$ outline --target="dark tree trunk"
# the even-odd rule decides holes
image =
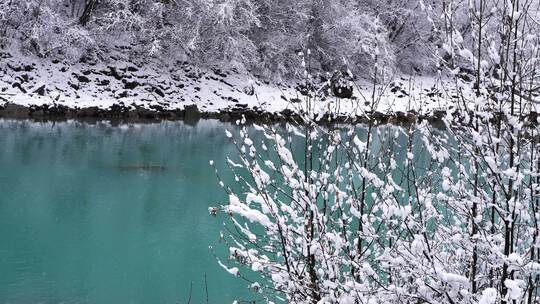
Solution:
[[[79,19],[79,23],[83,26],[86,26],[90,18],[95,6],[97,2],[97,0],[86,0],[85,3],[84,11],[83,12]]]

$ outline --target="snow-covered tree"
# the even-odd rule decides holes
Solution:
[[[309,48],[313,53],[311,67],[324,72],[332,72],[345,66],[355,73],[373,70],[377,64],[389,68],[394,65],[395,48],[391,43],[391,33],[377,11],[366,6],[374,4],[361,4],[350,1],[306,0],[296,1],[274,0],[221,0],[217,1],[195,0],[143,0],[131,1],[109,0],[31,0],[27,1],[2,1],[0,13],[0,29],[4,33],[3,38],[21,42],[23,50],[40,56],[79,57],[108,52],[118,44],[129,46],[134,55],[149,54],[167,59],[182,59],[201,65],[220,65],[224,67],[236,67],[256,74],[278,79],[298,76],[297,52]]]

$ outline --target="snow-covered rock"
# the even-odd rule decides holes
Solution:
[[[294,82],[283,84],[273,84],[232,70],[224,71],[217,69],[200,69],[186,62],[163,63],[153,59],[147,62],[126,58],[100,62],[88,62],[71,64],[31,57],[27,57],[14,53],[3,52],[0,64],[0,107],[10,103],[30,108],[32,114],[36,109],[44,111],[43,115],[48,114],[50,108],[77,109],[90,109],[86,114],[91,117],[96,113],[106,113],[111,111],[125,115],[132,110],[161,112],[189,109],[194,104],[201,113],[219,113],[251,110],[267,113],[277,113],[295,108],[295,103],[304,99]],[[386,115],[396,113],[410,113],[426,115],[438,110],[444,110],[451,105],[455,92],[443,90],[439,80],[432,77],[416,76],[400,76],[384,84],[374,88],[368,81],[356,81],[353,85],[353,98],[343,100],[332,95],[315,103],[315,115],[321,117],[329,110],[340,115],[359,116],[372,111]]]

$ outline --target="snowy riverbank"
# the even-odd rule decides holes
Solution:
[[[33,118],[117,118],[131,120],[158,119],[197,119],[202,116],[228,120],[244,113],[251,118],[262,116],[275,120],[295,107],[294,101],[302,98],[295,88],[295,84],[277,85],[246,76],[235,71],[223,71],[216,69],[200,69],[185,62],[178,62],[166,64],[154,61],[146,62],[111,57],[113,63],[88,61],[71,64],[18,55],[11,52],[0,51],[0,117]],[[432,77],[414,76],[399,76],[384,87],[377,87],[378,102],[375,111],[380,118],[389,117],[407,118],[411,116],[432,117],[438,111],[444,111],[451,103],[451,96],[456,96],[455,92],[441,90],[441,83]],[[322,114],[330,108],[342,115],[363,117],[365,112],[370,112],[373,89],[367,81],[355,84],[353,98],[339,100],[333,96],[317,103],[318,112]],[[443,87],[456,87],[452,84]]]

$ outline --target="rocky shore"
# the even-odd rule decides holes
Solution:
[[[47,105],[35,106],[25,106],[8,103],[0,107],[0,118],[19,119],[29,119],[41,121],[52,120],[56,121],[73,120],[86,120],[90,121],[105,120],[117,123],[134,123],[155,122],[163,120],[181,120],[189,124],[195,124],[201,119],[215,119],[225,122],[232,122],[243,118],[251,122],[272,123],[300,121],[299,116],[289,109],[278,112],[268,112],[241,107],[237,108],[232,108],[218,112],[201,112],[196,105],[191,105],[181,109],[171,110],[160,108],[151,109],[141,108],[134,109],[115,105],[108,109],[103,109],[96,107],[92,107],[76,109],[63,106],[51,106]],[[370,119],[376,124],[407,124],[417,121],[426,120],[432,122],[439,122],[445,114],[442,110],[428,114],[420,114],[412,112],[383,113],[379,112],[367,113],[361,116],[325,116],[318,121],[322,124],[343,123],[367,123]]]
[[[7,118],[50,120],[80,119],[85,120],[112,120],[122,122],[139,122],[165,120],[183,120],[190,123],[207,118],[231,121],[244,117],[251,121],[277,122],[298,119],[293,110],[294,104],[304,98],[296,83],[274,84],[233,70],[223,71],[216,68],[200,69],[186,62],[172,62],[166,63],[149,60],[144,61],[121,57],[123,53],[121,48],[106,60],[81,59],[77,64],[25,56],[11,52],[0,50],[0,117]],[[443,90],[437,80],[427,77],[399,76],[384,88],[375,88],[381,92],[374,111],[365,96],[371,96],[373,89],[368,82],[355,83],[351,98],[343,99],[331,96],[317,104],[321,123],[333,122],[354,123],[367,121],[368,117],[379,123],[407,123],[420,119],[437,120],[441,118],[454,93]],[[325,114],[330,108],[335,109],[333,118]]]

